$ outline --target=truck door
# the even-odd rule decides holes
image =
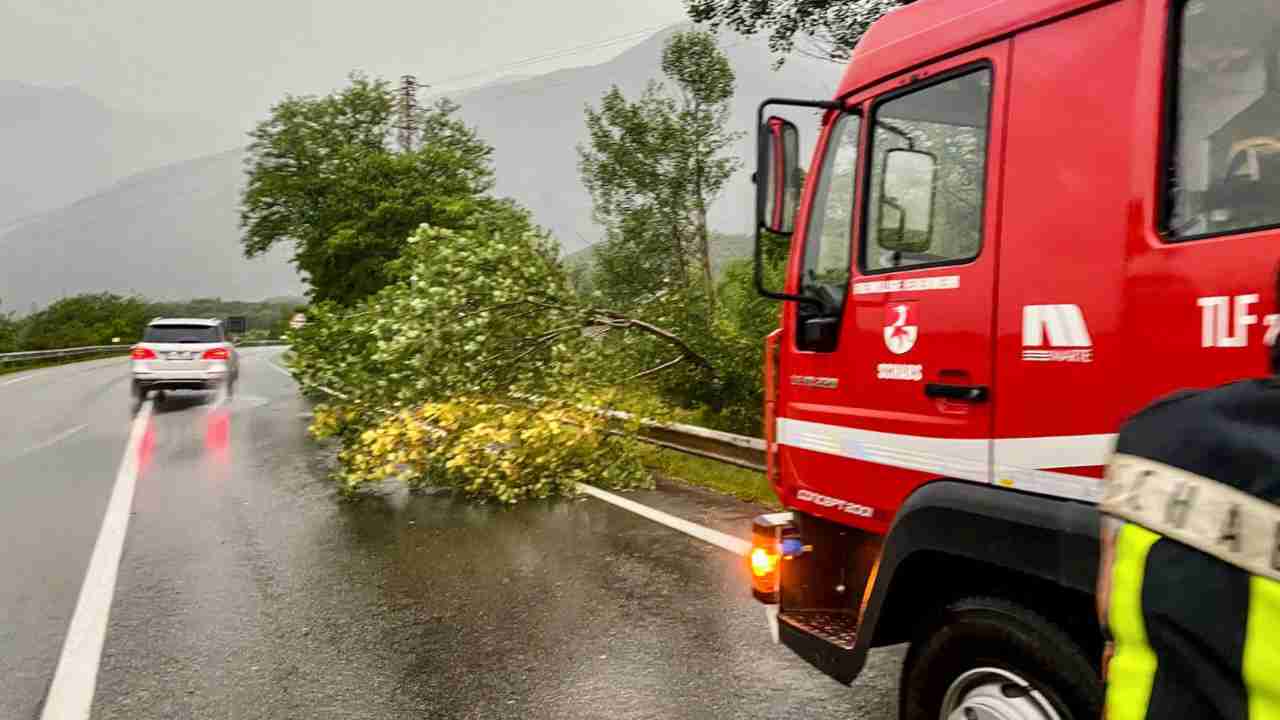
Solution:
[[[813,513],[878,530],[886,529],[896,507],[918,485],[942,477],[990,483],[992,360],[999,174],[1001,115],[992,108],[1003,108],[1006,44],[1000,43],[913,74],[913,83],[892,82],[863,98],[863,143],[856,251],[839,345],[825,368],[809,358],[801,375],[836,378],[843,387],[827,403],[790,405],[779,428],[780,442],[824,454],[825,466],[798,473],[802,506],[808,490]],[[820,214],[823,197],[820,178],[810,219]]]

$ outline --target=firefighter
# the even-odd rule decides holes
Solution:
[[[1105,717],[1109,720],[1148,720],[1171,718],[1238,720],[1280,720],[1280,354],[1272,350],[1273,378],[1243,381],[1206,391],[1178,393],[1149,406],[1129,421],[1119,435],[1116,452],[1108,468],[1103,501],[1103,548],[1098,597],[1100,617],[1109,640],[1103,671],[1107,681]]]

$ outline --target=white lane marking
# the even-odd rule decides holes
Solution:
[[[152,401],[145,401],[132,424],[128,441],[66,637],[51,686],[41,716],[42,720],[87,720],[90,716],[99,666],[140,464],[141,445],[146,434],[152,413]]]
[[[645,518],[741,556],[747,556],[751,550],[751,543],[747,541],[688,521],[592,486],[580,483],[577,488],[584,493],[639,515]]]
[[[85,429],[87,425],[81,424],[68,429],[42,442],[36,444],[27,448],[17,455],[20,456],[48,448],[60,442]]]
[[[29,380],[37,376],[37,374],[33,373],[8,380],[4,382],[0,382],[0,387],[6,386]]]

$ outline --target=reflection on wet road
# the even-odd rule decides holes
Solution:
[[[307,406],[288,379],[264,366],[277,350],[247,356],[239,392],[219,415],[196,396],[174,395],[156,409],[151,459],[138,484],[98,679],[94,718],[490,717],[551,718],[892,717],[899,651],[877,652],[852,690],[826,679],[769,639],[762,608],[750,598],[742,559],[594,499],[531,504],[511,509],[470,505],[445,494],[410,495],[396,488],[355,502],[339,500],[326,478],[326,455],[305,434]],[[33,717],[54,664],[66,619],[51,611],[39,625],[44,642],[18,640],[24,654],[10,657],[9,637],[26,637],[27,628],[5,629],[0,654],[0,699],[0,717]],[[686,489],[629,496],[695,521],[742,532],[755,507]],[[95,422],[63,441],[76,452],[99,453],[96,471],[108,476],[82,498],[63,482],[61,502],[94,506],[75,515],[91,545],[123,441],[93,443]],[[44,596],[73,605],[88,549],[65,581],[50,586]],[[126,430],[126,388],[118,384],[111,393],[121,437]],[[0,494],[10,485],[26,486],[6,460]],[[48,571],[25,566],[22,577],[37,585]],[[4,550],[2,572],[18,567],[21,559]],[[0,613],[19,603],[0,590]],[[59,507],[50,500],[38,506],[56,519]],[[96,382],[111,382],[110,372],[87,376]],[[0,390],[16,393],[35,381]]]

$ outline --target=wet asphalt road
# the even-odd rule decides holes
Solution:
[[[94,718],[892,718],[901,650],[877,651],[852,689],[828,680],[769,639],[762,607],[749,598],[747,570],[736,556],[594,499],[537,503],[510,509],[470,505],[444,494],[411,496],[394,487],[356,502],[339,500],[326,478],[328,452],[305,435],[309,406],[289,379],[268,365],[279,350],[246,350],[239,392],[231,402],[227,445],[209,442],[209,409],[199,394],[172,395],[154,415],[154,452],[138,483],[99,673]],[[119,359],[33,372],[24,381],[0,375],[0,680],[0,718],[38,718],[128,432],[126,365]],[[745,538],[756,507],[701,491],[668,487],[630,498]]]

